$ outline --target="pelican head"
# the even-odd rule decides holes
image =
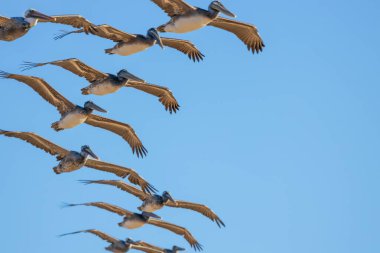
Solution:
[[[153,213],[146,212],[142,212],[141,214],[143,217],[147,219],[152,218],[157,219],[161,219],[161,217]]]
[[[163,192],[162,196],[164,200],[164,202],[166,202],[170,200],[171,202],[175,203],[175,200],[174,200],[169,192],[165,191],[166,192]]]
[[[172,251],[176,253],[176,252],[181,251],[185,251],[185,249],[177,246],[173,246]]]
[[[99,158],[91,149],[88,145],[85,145],[81,147],[81,151],[82,155],[87,156],[85,157],[89,156],[93,157],[95,159],[99,159]]]
[[[128,244],[136,244],[140,242],[141,241],[136,241],[131,238],[128,238],[124,241]]]
[[[143,82],[145,83],[146,82],[142,79],[132,74],[125,69],[121,70],[120,70],[117,75],[119,79],[123,80],[127,79],[125,80],[132,80],[136,81]]]
[[[156,30],[158,29],[152,28],[148,30],[147,35],[150,38],[154,39],[159,45],[162,49],[164,48],[161,38],[158,31]]]
[[[28,9],[25,13],[25,18],[37,19],[41,19],[49,21],[53,21],[56,19],[52,17],[44,14],[33,9]]]
[[[220,12],[226,15],[231,17],[236,18],[236,15],[228,10],[220,1],[214,1],[210,4],[209,9],[217,12]]]
[[[84,108],[91,111],[95,110],[101,112],[106,113],[108,112],[104,109],[98,106],[94,103],[92,101],[88,101],[84,104]]]

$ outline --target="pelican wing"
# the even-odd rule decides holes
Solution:
[[[157,249],[144,246],[135,244],[131,244],[131,248],[137,250],[142,251],[148,253],[166,253],[162,250],[157,250]]]
[[[131,87],[145,92],[155,96],[159,98],[159,100],[165,107],[165,109],[171,113],[176,113],[180,106],[170,90],[166,87],[135,81],[129,81],[127,85],[127,87]]]
[[[265,46],[263,41],[259,34],[257,29],[255,26],[248,24],[228,19],[219,17],[212,21],[209,25],[234,33],[236,36],[246,44],[248,49],[254,53],[258,53],[262,51]]]
[[[143,201],[150,196],[150,195],[138,189],[137,188],[127,184],[124,182],[120,180],[97,180],[95,181],[84,181],[84,183],[89,184],[98,184],[109,185],[114,186],[121,190],[129,193],[137,197],[141,200]],[[149,185],[150,189],[148,190],[155,189],[151,185],[146,182],[145,183]]]
[[[65,69],[69,71],[78,76],[83,77],[89,82],[93,82],[97,80],[103,79],[108,77],[108,75],[93,68],[80,61],[80,60],[75,58],[71,58],[69,59],[61,60],[42,63],[38,63],[26,62],[24,65],[24,70],[25,70],[50,64],[51,65],[55,65]]]
[[[133,214],[133,213],[120,207],[106,203],[102,202],[88,202],[90,203],[78,204],[70,204],[66,205],[67,207],[82,206],[90,206],[99,208],[107,211],[112,212],[121,216],[129,216]]]
[[[94,33],[96,30],[96,25],[93,24],[89,21],[83,17],[79,15],[58,15],[56,16],[52,16],[54,19],[54,21],[39,19],[39,22],[48,22],[69,25],[75,28],[82,28],[86,34],[90,33]]]
[[[56,107],[62,115],[76,106],[69,101],[58,92],[49,85],[44,79],[36,77],[12,74],[0,71],[0,78],[4,78],[13,79],[18,81],[24,83],[30,87],[51,104]]]
[[[146,155],[147,151],[131,126],[128,125],[120,122],[105,118],[95,115],[92,114],[87,118],[86,123],[95,127],[97,127],[105,129],[123,137],[123,139],[127,141],[131,147],[134,154],[135,153],[136,153],[138,157],[142,157]]]
[[[193,249],[201,251],[203,249],[202,245],[197,241],[187,229],[170,223],[165,222],[161,220],[153,219],[149,219],[147,223],[163,228],[164,228],[173,232],[184,237],[189,243]]]
[[[106,241],[110,243],[117,243],[118,241],[117,239],[110,236],[98,230],[93,229],[89,229],[87,230],[83,230],[70,233],[60,235],[60,236],[64,236],[76,234],[83,233],[89,233],[93,234]]]
[[[216,222],[219,227],[224,226],[226,226],[225,225],[221,219],[208,207],[204,205],[189,202],[181,201],[177,201],[174,203],[169,201],[166,205],[171,207],[189,209],[198,212],[202,214],[210,219],[215,222]]]
[[[173,48],[187,55],[191,60],[200,62],[199,61],[203,60],[204,56],[197,48],[194,44],[189,41],[169,38],[162,38],[162,41],[163,45]]]
[[[155,249],[157,251],[161,252],[165,252],[165,250],[164,249],[151,244],[147,243],[143,241],[139,241],[133,244],[134,245],[138,245],[153,249]]]
[[[61,159],[66,156],[69,152],[69,151],[33,133],[29,132],[15,132],[0,130],[0,135],[4,135],[8,137],[18,138],[27,142],[38,148],[43,150],[48,153]]]
[[[181,0],[150,0],[157,5],[163,10],[171,17],[175,17],[173,16],[184,14],[188,12],[196,10],[196,8],[192,6]]]
[[[0,26],[4,26],[8,24],[11,20],[10,18],[2,16],[0,16]]]

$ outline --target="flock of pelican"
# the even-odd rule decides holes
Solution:
[[[193,6],[181,0],[151,0],[171,18],[168,22],[156,28],[150,28],[145,35],[137,34],[130,34],[119,30],[109,25],[96,25],[79,15],[66,15],[50,16],[32,9],[27,10],[24,17],[17,17],[9,18],[0,16],[0,41],[13,41],[22,37],[38,24],[47,22],[68,25],[78,29],[60,34],[54,39],[60,39],[70,34],[83,33],[100,37],[111,40],[117,43],[114,47],[104,50],[108,54],[114,54],[126,56],[140,52],[158,44],[161,48],[170,47],[180,51],[194,61],[202,61],[204,56],[191,41],[161,37],[159,33],[187,33],[208,26],[216,27],[233,33],[243,42],[252,53],[260,53],[265,46],[255,26],[230,19],[221,17],[220,13],[235,19],[236,16],[219,1],[212,1],[207,10]],[[94,202],[78,204],[66,204],[67,207],[82,206],[93,206],[117,214],[124,219],[117,225],[129,229],[136,229],[148,224],[168,230],[183,237],[195,251],[204,248],[186,228],[164,221],[154,213],[164,207],[168,207],[188,209],[201,214],[214,222],[220,227],[225,227],[224,223],[211,209],[204,205],[185,201],[177,200],[167,191],[157,194],[156,188],[148,182],[133,169],[101,161],[88,145],[83,145],[79,151],[70,151],[34,133],[28,132],[20,132],[0,130],[0,135],[20,139],[56,157],[59,163],[52,169],[56,174],[67,173],[86,167],[113,174],[121,178],[126,178],[133,186],[121,180],[87,180],[81,181],[87,185],[108,185],[119,189],[142,200],[142,204],[137,208],[139,212],[133,212],[105,202]],[[147,150],[132,127],[125,123],[95,115],[95,111],[103,113],[108,111],[91,101],[87,101],[83,106],[77,105],[66,98],[43,79],[39,77],[9,73],[0,70],[0,77],[15,80],[28,86],[49,103],[57,108],[61,118],[50,126],[56,131],[60,131],[76,127],[84,123],[110,131],[122,137],[129,144],[133,153],[140,157],[147,156]],[[23,71],[47,65],[55,65],[86,79],[88,86],[81,89],[82,95],[106,95],[117,92],[124,87],[134,88],[157,97],[166,110],[174,114],[181,108],[171,90],[165,87],[149,83],[124,69],[114,74],[104,73],[75,58],[38,63],[25,62],[22,67]],[[176,253],[186,249],[176,246],[169,248],[163,248],[141,241],[135,241],[130,238],[123,240],[116,239],[98,230],[90,229],[61,235],[89,233],[97,236],[110,244],[105,250],[117,253],[126,252],[132,249],[150,253]]]

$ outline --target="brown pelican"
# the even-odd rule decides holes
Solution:
[[[149,253],[164,253],[166,252],[157,247],[153,246],[145,246],[141,244],[143,243],[136,242],[129,238],[128,237],[125,241],[123,240],[119,240],[108,235],[98,230],[92,229],[88,229],[90,230],[83,230],[75,232],[64,234],[59,236],[65,236],[74,234],[85,233],[90,233],[97,236],[102,239],[110,243],[111,245],[105,248],[108,251],[115,253],[123,253],[127,252],[131,249],[133,249]],[[148,245],[150,244],[145,244]]]
[[[161,195],[153,195],[145,193],[142,191],[121,181],[111,180],[98,180],[94,181],[90,180],[83,180],[82,182],[86,184],[98,184],[109,185],[114,186],[135,196],[142,200],[143,204],[138,208],[140,211],[149,212],[151,213],[161,209],[165,206],[188,209],[198,212],[202,214],[218,224],[219,227],[226,225],[223,222],[211,209],[204,205],[189,202],[174,200],[170,193],[166,191]]]
[[[123,221],[119,223],[119,226],[130,229],[134,229],[139,228],[146,224],[150,224],[156,226],[169,230],[175,233],[184,237],[192,247],[196,250],[202,250],[202,245],[197,242],[197,241],[186,228],[181,227],[176,225],[159,220],[160,217],[152,213],[146,212],[138,213],[134,213],[114,205],[109,204],[102,202],[90,202],[92,203],[76,204],[67,204],[66,207],[81,206],[91,206],[100,208],[117,214],[124,217]]]
[[[104,50],[108,54],[115,54],[123,56],[128,56],[140,52],[149,48],[156,44],[157,44],[162,48],[166,46],[173,48],[187,55],[190,59],[194,61],[198,61],[203,60],[204,55],[197,49],[195,45],[188,41],[184,40],[175,39],[169,38],[162,38],[159,34],[156,29],[153,28],[149,29],[146,36],[138,34],[130,34],[119,30],[111,26],[107,25],[100,25],[96,27],[96,31],[91,34],[93,34],[100,37],[111,40],[118,43],[112,48]],[[82,33],[85,31],[82,29],[74,31],[64,33],[55,37],[55,39],[60,39],[70,34],[75,33]]]
[[[222,13],[231,17],[237,17],[232,13],[219,1],[213,1],[209,6],[208,11],[191,5],[182,0],[150,0],[153,2],[166,12],[171,18],[169,22],[156,29],[160,32],[186,33],[207,26],[213,26],[233,33],[247,45],[248,50],[258,53],[262,51],[265,46],[260,36],[256,27],[252,25],[220,17],[219,14]]]
[[[72,58],[68,59],[55,61],[42,63],[36,63],[26,62],[24,66],[24,70],[49,64],[59,66],[81,77],[84,77],[90,84],[89,86],[82,89],[82,94],[86,95],[90,94],[99,95],[105,95],[116,92],[123,87],[129,87],[137,89],[158,97],[160,102],[164,105],[165,109],[175,113],[180,107],[172,93],[168,88],[156,85],[146,83],[145,81],[135,76],[124,69],[119,71],[116,75],[103,73],[89,66],[77,59]]]
[[[59,162],[58,166],[54,167],[53,169],[56,174],[67,173],[81,169],[83,166],[110,173],[112,173],[120,177],[124,178],[128,177],[128,180],[132,183],[140,186],[144,192],[152,193],[156,191],[154,187],[142,178],[138,173],[131,169],[104,162],[97,160],[89,159],[89,156],[98,159],[88,145],[81,147],[81,152],[69,151],[31,132],[16,132],[0,130],[0,134],[9,137],[17,138],[27,142],[40,149],[56,157]]]
[[[13,41],[25,35],[32,27],[36,26],[38,22],[45,22],[58,23],[63,24],[70,25],[76,28],[83,28],[84,32],[88,33],[91,32],[95,32],[96,29],[94,25],[84,18],[78,15],[49,16],[41,13],[33,9],[30,9],[25,12],[25,17],[17,17],[9,18],[0,16],[0,40],[7,41]]]
[[[47,101],[57,108],[62,117],[59,121],[52,124],[52,128],[57,131],[72,128],[84,123],[110,131],[121,136],[128,142],[132,149],[133,153],[136,153],[138,157],[147,155],[147,151],[140,141],[132,127],[126,124],[92,114],[94,110],[102,112],[106,112],[105,110],[89,101],[84,104],[84,107],[76,106],[51,87],[48,83],[41,78],[31,76],[27,76],[5,73],[7,72],[0,71],[0,78],[7,78],[16,80],[29,86]]]

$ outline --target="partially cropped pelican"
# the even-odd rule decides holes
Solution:
[[[175,233],[184,237],[192,247],[196,250],[202,250],[202,245],[197,242],[197,241],[186,228],[181,227],[176,225],[159,220],[160,217],[152,213],[146,212],[138,213],[134,213],[114,205],[109,204],[101,202],[90,202],[92,203],[76,204],[67,204],[66,207],[81,206],[91,206],[100,208],[117,214],[124,217],[123,221],[119,223],[119,226],[129,229],[134,229],[142,227],[146,224],[150,224],[156,226],[169,230]]]
[[[94,25],[84,18],[78,15],[49,16],[37,11],[33,9],[28,9],[25,13],[24,17],[16,17],[8,18],[0,15],[0,40],[7,41],[13,41],[25,35],[32,27],[36,26],[38,22],[45,22],[58,23],[63,24],[70,25],[76,28],[82,28],[87,33],[92,32],[96,29]]]
[[[64,236],[82,233],[90,233],[97,236],[111,244],[108,247],[104,248],[108,251],[115,253],[123,253],[127,252],[132,249],[141,251],[149,253],[167,253],[163,250],[159,250],[161,249],[152,245],[150,246],[141,245],[144,244],[140,242],[136,242],[129,238],[125,240],[119,240],[104,233],[98,230],[92,229],[88,229],[90,230],[83,230],[75,232],[64,234],[59,236]],[[149,244],[145,243],[147,244],[145,245],[151,245]]]
[[[128,180],[132,183],[140,186],[144,192],[148,192],[151,193],[156,192],[156,189],[138,174],[138,173],[131,169],[123,167],[93,159],[89,159],[90,156],[98,160],[98,158],[90,148],[90,147],[86,145],[81,148],[81,152],[71,151],[65,149],[43,138],[36,134],[29,132],[16,132],[0,130],[0,134],[9,137],[17,138],[29,143],[34,146],[56,157],[59,162],[58,166],[54,167],[53,169],[56,174],[67,173],[81,169],[83,166],[106,172],[111,173],[123,178],[128,177]]]
[[[169,22],[157,28],[158,32],[187,33],[199,29],[206,26],[213,26],[233,33],[247,45],[248,50],[258,53],[262,51],[265,46],[260,36],[256,27],[252,25],[220,17],[219,14],[222,13],[231,17],[237,17],[233,13],[226,8],[220,1],[213,1],[209,6],[208,10],[196,7],[189,4],[182,0],[151,0],[167,13],[172,18]]]
[[[111,40],[118,43],[112,48],[104,50],[108,54],[115,54],[123,56],[128,56],[145,50],[157,44],[162,48],[166,46],[173,48],[187,55],[190,59],[194,61],[198,61],[203,60],[204,55],[197,49],[195,45],[188,41],[184,40],[175,39],[169,38],[162,38],[159,34],[156,29],[153,28],[149,29],[146,35],[134,34],[130,34],[119,30],[111,26],[107,25],[100,25],[96,27],[96,31],[91,33],[100,37]],[[55,39],[60,39],[70,34],[77,33],[82,33],[85,31],[82,29],[74,31],[64,33],[55,37]]]
[[[52,128],[57,131],[72,128],[84,123],[110,131],[120,136],[129,143],[132,149],[133,153],[136,153],[138,157],[147,155],[147,151],[131,126],[120,122],[105,118],[93,114],[91,113],[95,110],[102,112],[106,112],[105,110],[90,101],[86,102],[83,107],[73,104],[59,93],[41,78],[7,73],[0,71],[0,78],[4,78],[13,79],[23,83],[29,86],[48,102],[57,108],[62,117],[59,121],[52,124]]]
[[[202,214],[218,224],[219,227],[226,225],[223,222],[211,209],[204,205],[184,201],[174,200],[170,193],[166,191],[161,195],[153,195],[145,193],[135,187],[129,185],[122,181],[112,180],[82,180],[83,183],[88,184],[97,184],[110,185],[116,187],[137,197],[144,202],[142,204],[138,209],[145,212],[154,212],[161,209],[165,206],[188,209],[198,212]]]
[[[118,91],[123,87],[129,87],[137,89],[158,97],[160,102],[164,105],[165,109],[172,113],[172,112],[176,113],[180,106],[170,90],[168,88],[156,85],[150,84],[132,74],[125,69],[121,70],[115,75],[101,72],[89,66],[77,59],[72,58],[68,59],[55,61],[42,63],[36,63],[26,62],[24,65],[24,70],[42,66],[49,64],[59,66],[81,77],[84,77],[90,84],[89,86],[82,89],[82,94],[85,95],[91,94],[98,95],[107,95]]]

